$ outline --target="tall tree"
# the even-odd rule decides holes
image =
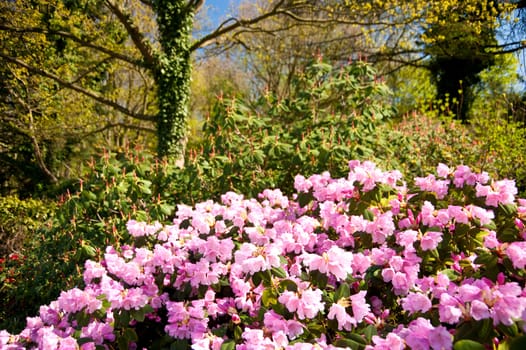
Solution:
[[[336,1],[325,1],[314,17],[305,7],[293,13],[276,17],[266,23],[268,31],[246,32],[235,37],[247,53],[249,68],[260,83],[260,90],[268,89],[285,98],[290,81],[286,78],[301,71],[313,56],[319,54],[332,61],[346,61],[350,59],[365,59],[375,64],[380,75],[394,73],[406,66],[428,70],[432,73],[440,97],[450,96],[458,101],[458,116],[464,119],[472,98],[472,87],[478,83],[478,73],[493,63],[496,55],[521,48],[510,38],[503,42],[497,42],[496,35],[500,20],[506,22],[504,14],[509,14],[516,5],[509,2],[495,2],[484,0],[415,1],[399,0],[386,0],[381,2],[359,1]],[[279,21],[286,31],[276,31],[271,29],[279,25]],[[246,7],[253,10],[252,2],[246,1]],[[501,31],[511,29],[502,25]]]
[[[123,99],[90,86],[80,74],[74,75],[75,67],[82,67],[84,61],[71,65],[71,71],[66,76],[61,73],[62,66],[48,67],[19,55],[17,50],[11,50],[6,44],[0,52],[0,59],[3,63],[17,66],[91,99],[129,118],[154,123],[157,134],[157,155],[177,161],[182,159],[187,135],[188,101],[191,72],[191,54],[197,50],[214,43],[224,36],[250,30],[266,19],[282,14],[290,14],[295,10],[314,6],[307,2],[279,0],[269,2],[263,11],[253,16],[231,18],[212,31],[196,39],[192,39],[194,16],[203,4],[203,0],[38,0],[29,2],[18,0],[2,3],[2,10],[14,13],[24,13],[37,20],[30,23],[6,21],[0,24],[0,31],[6,37],[15,33],[22,37],[31,34],[39,34],[53,38],[67,47],[110,62],[129,65],[151,77],[156,93],[156,110],[137,109],[125,104]],[[154,26],[144,26],[145,19],[155,18]]]

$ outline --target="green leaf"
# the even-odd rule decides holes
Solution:
[[[172,205],[166,204],[162,203],[164,204],[160,204],[159,208],[162,214],[163,213],[165,215],[171,215],[174,208]]]
[[[504,204],[500,203],[498,207],[506,216],[510,217],[514,217],[517,213],[517,206],[514,204]]]
[[[497,257],[490,253],[485,252],[481,252],[474,261],[475,264],[480,264],[488,266],[492,266],[496,265],[498,261],[498,257]]]
[[[129,345],[128,341],[124,338],[126,337],[118,337],[118,344],[119,350],[125,350],[129,349],[128,345]]]
[[[170,350],[187,350],[189,347],[188,340],[184,339],[179,339],[175,341],[170,345]]]
[[[283,291],[286,290],[294,292],[298,291],[297,290],[297,285],[294,281],[287,279],[280,281],[279,285],[281,289],[279,290]]]
[[[459,274],[458,272],[452,269],[447,269],[440,271],[447,276],[450,281],[454,281],[458,279],[460,275]]]
[[[363,213],[364,218],[369,221],[374,221],[375,216],[374,215],[370,210],[365,210]]]
[[[84,344],[91,342],[93,342],[93,339],[88,337],[84,337],[77,340],[78,345],[82,346]]]
[[[334,300],[335,304],[339,300],[343,298],[348,298],[350,295],[350,288],[348,284],[346,283],[342,283],[335,292],[334,295]]]
[[[268,308],[277,303],[277,299],[275,294],[272,289],[268,288],[263,291],[261,299],[263,306],[267,307]]]
[[[364,330],[364,335],[365,337],[367,342],[370,343],[374,335],[377,335],[377,330],[375,326],[373,325],[368,325]]]
[[[126,328],[123,333],[123,337],[127,340],[128,344],[130,342],[134,342],[138,340],[138,337],[134,329],[130,328]]]
[[[525,335],[512,339],[509,345],[509,350],[522,350],[526,349],[526,335]]]
[[[501,324],[497,327],[499,331],[511,337],[515,337],[519,334],[519,330],[516,323],[512,323],[510,326],[506,326]]]
[[[145,319],[145,315],[153,311],[153,308],[149,305],[147,305],[138,310],[130,310],[131,317],[136,320],[140,322],[143,322]]]
[[[317,270],[315,270],[310,272],[311,280],[314,284],[318,286],[318,288],[323,289],[326,287],[328,280],[328,275],[320,272]]]
[[[83,327],[88,325],[90,321],[90,316],[84,312],[82,311],[76,314],[75,319],[77,322],[79,326]]]
[[[243,329],[238,325],[234,327],[234,338],[238,340],[241,340],[243,332]]]
[[[125,310],[120,310],[120,311],[114,314],[115,322],[116,322],[116,326],[121,327],[125,327],[129,325],[131,319],[130,316],[130,312]]]
[[[457,341],[454,345],[453,350],[483,350],[487,349],[483,345],[478,342],[472,340],[466,339],[465,339]]]
[[[220,349],[223,350],[234,350],[236,345],[235,341],[233,340],[230,340],[223,342]]]
[[[89,245],[85,244],[81,246],[83,256],[92,257],[94,257],[96,254],[96,249]]]
[[[366,343],[365,339],[363,339],[360,335],[356,334],[350,334],[345,336],[349,338],[344,338],[336,340],[333,344],[338,347],[350,348],[353,350],[360,350],[365,349]]]
[[[273,267],[271,270],[272,275],[273,275],[280,278],[285,278],[287,277],[287,273],[286,272],[283,268],[279,267]]]

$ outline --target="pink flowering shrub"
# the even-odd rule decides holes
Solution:
[[[143,349],[334,349],[341,348],[375,350],[422,349],[524,349],[526,324],[526,200],[515,198],[516,190],[512,180],[494,181],[485,174],[474,174],[465,165],[452,169],[440,164],[436,174],[416,179],[414,188],[408,188],[397,171],[383,172],[370,162],[350,161],[348,178],[334,179],[327,173],[294,179],[297,193],[289,199],[278,190],[266,190],[256,199],[246,199],[234,193],[223,194],[221,203],[207,201],[192,207],[180,205],[171,226],[130,221],[127,226],[136,243],[119,249],[107,247],[102,261],[86,261],[84,276],[85,287],[63,291],[57,300],[40,308],[40,315],[27,319],[27,327],[19,334],[0,333],[1,349]]]

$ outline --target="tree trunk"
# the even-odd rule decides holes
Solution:
[[[154,4],[157,16],[162,52],[158,58],[160,64],[155,68],[154,75],[157,84],[159,109],[157,117],[158,147],[158,156],[180,165],[184,165],[184,154],[187,137],[187,128],[188,106],[190,90],[191,71],[190,48],[190,40],[194,17],[195,8],[188,5],[186,0],[156,0]]]

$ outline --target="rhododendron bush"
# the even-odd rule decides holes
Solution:
[[[39,316],[28,319],[26,328],[18,335],[0,332],[1,349],[37,348],[42,349],[159,349],[336,349],[521,349],[525,349],[526,307],[525,269],[526,261],[526,200],[517,199],[514,182],[509,180],[495,181],[464,166],[453,168],[439,164],[436,174],[414,180],[414,188],[407,187],[398,171],[383,172],[370,162],[350,161],[348,178],[334,179],[327,173],[294,179],[296,194],[289,199],[278,190],[266,190],[256,199],[246,199],[234,193],[223,194],[221,203],[204,202],[192,207],[180,205],[172,225],[129,221],[128,229],[136,244],[116,249],[108,246],[102,262],[86,261],[84,275],[85,287],[63,291],[57,300],[40,308]]]

